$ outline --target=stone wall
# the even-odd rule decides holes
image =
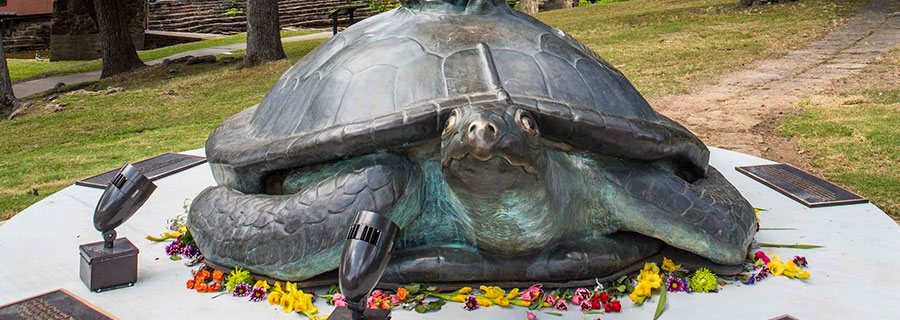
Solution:
[[[98,28],[93,18],[95,14],[90,0],[53,0],[53,11],[50,38],[50,61],[69,60],[90,60],[102,57],[101,47],[98,32]],[[146,28],[147,6],[146,0],[129,0],[124,2],[127,17],[131,20],[129,26],[136,49],[140,50],[144,49],[144,32]]]
[[[6,32],[3,36],[3,47],[8,52],[39,50],[48,49],[50,43],[51,15],[35,15],[33,16],[19,17],[11,19],[7,22]]]

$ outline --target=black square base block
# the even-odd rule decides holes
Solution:
[[[127,238],[120,238],[115,240],[113,248],[105,248],[103,241],[86,244],[79,246],[81,259],[80,266],[80,278],[91,291],[99,292],[133,285],[137,280],[137,258],[139,251]]]
[[[366,309],[364,312],[364,320],[391,320],[391,314],[390,310],[374,309]],[[336,307],[328,318],[330,320],[352,320],[352,311],[346,307]]]

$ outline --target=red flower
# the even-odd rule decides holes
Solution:
[[[612,310],[612,305],[607,303],[607,304],[604,305],[604,311],[608,313],[611,312],[612,312],[613,308]]]
[[[598,310],[601,308],[601,304],[599,300],[600,299],[592,299],[591,302],[591,308],[597,310]],[[596,295],[595,296],[596,298]]]
[[[209,291],[208,290],[208,285],[204,283],[200,283],[195,286],[196,291],[201,293]]]
[[[614,312],[620,312],[621,310],[621,306],[620,301],[616,300],[614,300],[610,303]]]
[[[213,283],[208,286],[208,291],[211,292],[217,292],[221,290],[221,284],[219,283]]]
[[[600,300],[603,304],[607,304],[609,302],[610,298],[607,292],[602,292],[600,295]]]
[[[193,280],[188,280],[186,284],[186,288],[190,290],[190,289],[194,289],[195,283],[195,281]]]

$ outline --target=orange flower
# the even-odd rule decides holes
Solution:
[[[208,292],[217,292],[221,290],[221,284],[219,283],[213,283],[208,286]]]
[[[188,280],[186,284],[186,288],[190,290],[193,289],[194,289],[195,283],[195,281],[193,280]]]
[[[386,310],[390,309],[391,307],[389,299],[385,299],[381,301],[381,304],[380,308]]]
[[[199,273],[201,277],[205,278],[209,278],[210,276],[210,272],[207,270],[203,270]]]
[[[214,270],[212,273],[212,280],[217,281],[223,281],[223,272],[219,270]]]
[[[200,284],[196,284],[195,288],[197,292],[201,292],[201,293],[209,291],[208,290],[208,285],[204,283],[198,283]]]
[[[401,299],[401,300],[405,300],[407,296],[408,292],[408,290],[404,288],[400,287],[402,288],[398,288],[397,293],[397,297]]]

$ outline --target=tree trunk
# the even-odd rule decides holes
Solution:
[[[519,5],[519,10],[524,13],[531,14],[537,13],[539,11],[539,7],[542,2],[541,0],[520,0]]]
[[[13,94],[11,78],[10,79],[9,71],[5,55],[5,50],[2,45],[3,37],[3,33],[5,33],[5,28],[0,28],[0,115],[5,117],[14,111],[21,103]]]
[[[101,77],[107,77],[116,74],[130,71],[145,66],[141,59],[138,56],[129,31],[129,22],[124,7],[119,0],[93,0],[96,16],[96,20],[100,34],[102,53],[102,70]]]
[[[277,0],[247,0],[247,20],[248,26],[246,55],[242,65],[243,67],[257,65],[265,62],[278,60],[287,58],[281,42],[280,34],[278,6]]]

